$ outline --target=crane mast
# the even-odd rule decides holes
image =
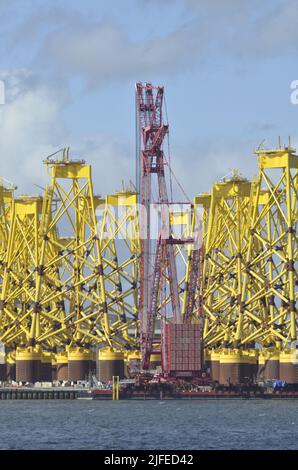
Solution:
[[[137,167],[139,171],[139,188],[141,247],[140,270],[140,312],[142,365],[144,369],[148,369],[150,361],[155,329],[155,323],[159,308],[159,300],[164,276],[167,276],[170,292],[172,316],[175,323],[179,323],[181,313],[178,282],[174,248],[169,231],[169,203],[165,170],[165,161],[163,149],[163,143],[169,131],[169,126],[163,122],[164,87],[155,87],[148,83],[136,83],[136,106],[139,147]],[[161,220],[160,229],[154,244],[152,238],[156,235],[151,233],[151,207],[154,202],[160,207]],[[158,191],[157,202],[152,199],[152,181],[154,173],[156,175]]]

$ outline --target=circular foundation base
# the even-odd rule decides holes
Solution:
[[[41,362],[37,360],[17,360],[16,363],[16,381],[19,382],[25,382],[34,383],[40,381],[40,374]]]
[[[83,381],[88,380],[89,376],[90,368],[90,362],[85,360],[79,361],[81,360],[77,360],[75,361],[71,360],[68,364],[68,380],[71,381]]]
[[[68,381],[68,360],[67,353],[57,353],[52,364],[53,365],[55,365],[56,373],[56,380],[59,381],[63,382],[64,381]]]
[[[6,381],[10,382],[11,381],[15,381],[16,379],[16,363],[9,362],[11,363],[6,363]]]
[[[81,381],[88,380],[91,368],[92,359],[93,359],[92,355],[92,351],[88,350],[84,350],[83,348],[79,348],[69,351],[68,356],[68,381]]]
[[[220,384],[227,385],[231,384],[235,385],[240,384],[251,379],[252,373],[250,364],[247,364],[239,362],[240,363],[234,362],[236,363],[220,363],[220,378],[219,380]]]
[[[53,380],[52,377],[52,366],[51,362],[49,363],[41,363],[40,377],[40,381],[45,382],[50,382]]]
[[[52,380],[52,360],[51,353],[45,352],[47,353],[43,353],[41,360],[40,375],[40,381],[45,382],[51,382]]]
[[[97,366],[97,362],[93,360],[91,362],[90,360],[89,369],[92,376],[96,376]]]
[[[99,380],[102,382],[109,382],[113,380],[113,376],[119,376],[120,378],[124,378],[124,355],[122,352],[114,351],[99,351]]]
[[[56,362],[52,362],[51,367],[52,382],[53,381],[57,381],[57,364]]]
[[[7,351],[5,360],[6,364],[6,376],[5,380],[9,382],[17,380],[16,379],[16,366],[15,355],[15,351],[10,351],[12,352],[8,352]]]
[[[40,381],[41,373],[41,354],[39,351],[27,349],[16,350],[16,382],[25,382],[34,383]]]
[[[259,378],[266,380],[279,380],[280,376],[280,362],[279,360],[280,356],[279,352],[271,352],[269,351],[263,354],[260,354],[258,364],[258,374]]]
[[[289,350],[280,354],[280,380],[284,381],[290,384],[298,384],[298,351],[295,349]]]
[[[6,364],[4,363],[0,363],[0,381],[2,382],[6,381]]]
[[[280,380],[287,382],[289,384],[297,384],[298,382],[298,365],[290,363],[280,363]]]
[[[234,385],[251,382],[253,379],[255,368],[255,364],[250,356],[247,351],[237,350],[225,350],[220,356],[220,376],[219,380],[220,384],[227,385],[233,384]]]
[[[68,381],[68,363],[57,363],[56,366],[56,373],[57,381]]]
[[[210,371],[211,377],[214,382],[219,382],[220,376],[220,354],[217,352],[212,352],[210,356]]]
[[[211,374],[211,356],[209,352],[205,352],[204,355],[203,368],[206,373]]]

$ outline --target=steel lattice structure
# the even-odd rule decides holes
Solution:
[[[138,134],[137,167],[137,186],[102,197],[94,193],[92,169],[85,161],[70,159],[68,149],[63,150],[62,159],[55,153],[44,162],[51,179],[42,196],[14,196],[14,188],[0,180],[0,340],[11,350],[19,349],[67,354],[71,351],[101,349],[117,359],[117,354],[127,357],[131,353],[142,358],[141,369],[149,369],[151,355],[162,351],[162,341],[156,337],[160,319],[161,334],[166,321],[177,323],[202,323],[205,351],[220,355],[224,349],[223,367],[250,354],[256,359],[261,349],[288,354],[297,340],[297,314],[298,280],[297,275],[298,157],[291,147],[257,151],[258,173],[256,180],[249,181],[236,172],[214,184],[210,192],[196,196],[190,212],[176,206],[169,195],[168,172],[170,168],[163,147],[170,130],[164,116],[164,88],[138,82],[136,86],[136,103]]]
[[[253,348],[257,345],[279,349],[290,348],[292,342],[297,340],[297,273],[296,269],[297,255],[297,178],[298,158],[292,149],[284,148],[270,151],[260,150],[257,153],[259,171],[257,180],[250,182],[234,174],[230,179],[214,184],[211,195],[203,194],[195,199],[195,205],[203,206],[203,248],[204,252],[201,283],[197,287],[197,302],[202,304],[204,327],[204,342],[206,348]]]
[[[297,312],[296,308],[297,294],[297,220],[298,210],[297,199],[298,181],[297,177],[298,159],[293,150],[289,148],[265,151],[261,150],[257,152],[259,171],[258,178],[252,200],[251,223],[249,229],[249,245],[247,251],[241,298],[241,307],[237,321],[236,341],[246,344],[252,341],[260,343],[267,346],[286,347],[292,342],[297,340]],[[253,324],[253,328],[245,328],[245,324]]]
[[[120,349],[137,348],[137,264],[139,254],[136,203],[136,194],[120,194],[103,199],[94,195],[91,171],[91,167],[83,161],[70,160],[65,149],[62,160],[49,159],[45,162],[51,173],[51,183],[43,197],[23,197],[13,200],[10,229],[6,247],[1,290],[1,341],[10,346],[37,347],[52,351],[99,345]],[[126,204],[130,208],[125,216],[115,218],[113,225],[109,219],[111,215],[111,203],[118,208]],[[116,247],[116,239],[121,231],[125,231],[122,238],[130,254],[124,253]],[[103,215],[98,221],[97,212],[99,205],[103,206]],[[103,233],[108,224],[108,235]],[[126,240],[131,232],[130,243]]]
[[[0,180],[0,279],[2,283],[2,272],[4,264],[4,261],[8,243],[9,232],[10,224],[12,213],[12,207],[15,188],[12,184],[7,184],[1,177]]]
[[[108,300],[108,313],[117,317],[116,328],[123,332],[122,341],[123,339],[122,349],[139,349],[139,299],[138,295],[139,287],[138,271],[140,252],[139,223],[137,205],[137,194],[131,190],[123,191],[101,198],[96,198],[97,213],[100,209],[101,216],[98,222],[98,232],[101,243],[101,252],[105,282],[105,288]]]
[[[230,345],[234,342],[235,326],[238,317],[241,304],[242,282],[242,277],[244,266],[244,261],[248,245],[248,233],[251,183],[234,173],[232,177],[214,185],[210,196],[203,195],[195,202],[204,204],[204,256],[205,260],[200,288],[202,297],[204,324],[204,341],[206,346]]]

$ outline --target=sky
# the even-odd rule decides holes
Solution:
[[[291,82],[298,79],[298,30],[297,25],[298,3],[293,0],[251,0],[247,3],[236,0],[124,0],[0,0],[0,78],[5,86],[5,104],[0,104],[0,175],[18,186],[18,194],[37,194],[50,181],[42,162],[49,155],[61,148],[70,146],[73,158],[82,158],[92,165],[96,194],[106,194],[121,189],[123,179],[126,183],[135,178],[135,82],[143,81],[165,86],[165,90],[170,131],[170,152],[173,171],[190,198],[203,191],[210,191],[212,183],[228,175],[234,167],[249,179],[258,173],[254,150],[263,140],[265,148],[277,147],[279,135],[285,144],[291,135],[293,147],[298,140],[298,106],[291,103]]]

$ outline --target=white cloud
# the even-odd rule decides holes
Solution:
[[[233,169],[239,170],[243,177],[250,179],[258,173],[257,159],[254,153],[255,141],[247,139],[236,138],[228,143],[222,139],[218,139],[214,141],[206,139],[195,145],[176,148],[172,155],[172,164],[175,174],[191,199],[200,192],[211,192],[212,184],[231,174]]]
[[[82,158],[93,165],[94,183],[95,191],[102,194],[120,189],[122,179],[127,182],[134,177],[134,157],[131,153],[127,143],[118,141],[116,137],[112,137],[101,135],[85,137],[79,140],[69,134],[63,123],[63,109],[67,101],[67,94],[63,89],[60,93],[41,83],[33,76],[24,69],[10,73],[3,73],[0,78],[5,80],[7,92],[7,103],[0,106],[0,127],[1,131],[0,146],[0,175],[18,186],[20,194],[31,194],[42,192],[36,185],[44,187],[50,180],[42,162],[49,155],[61,148],[71,145],[70,155]]]
[[[6,89],[6,103],[0,107],[0,127],[1,131],[0,148],[0,175],[14,182],[22,192],[34,192],[33,183],[44,184],[45,178],[43,177],[42,162],[43,158],[54,151],[60,143],[64,130],[61,126],[61,119],[59,119],[61,95],[57,96],[51,89],[44,84],[37,84],[34,79],[27,71],[17,71],[2,74]]]
[[[120,139],[115,135],[89,135],[77,137],[74,133],[70,133],[64,125],[63,110],[68,101],[66,90],[58,92],[40,81],[26,70],[2,74],[7,86],[7,103],[0,107],[0,127],[1,131],[0,148],[0,176],[12,181],[19,187],[19,193],[39,193],[40,191],[35,185],[45,186],[49,179],[41,161],[59,149],[70,145],[71,149],[70,155],[76,158],[82,158],[92,165],[95,192],[103,195],[121,189],[122,179],[127,184],[135,179],[135,155],[134,142],[127,138]],[[194,145],[190,143],[182,147],[172,146],[172,163],[175,174],[191,199],[198,192],[210,190],[212,183],[225,176],[234,168],[238,168],[245,176],[250,177],[257,173],[256,159],[251,155],[256,144],[254,132],[250,132],[251,137],[247,139],[236,138],[227,143],[224,139],[213,141],[205,139]],[[180,193],[176,186],[176,194]],[[181,192],[177,197],[181,199]]]
[[[131,179],[133,182],[135,178],[135,161],[133,151],[128,144],[127,141],[123,142],[114,137],[100,135],[87,137],[79,141],[73,141],[70,154],[74,156],[79,156],[85,159],[87,163],[92,165],[94,188],[95,193],[103,195],[112,193],[122,189],[122,181],[127,185]]]
[[[252,53],[262,57],[280,56],[297,51],[298,32],[297,25],[298,6],[296,0],[288,0],[284,2],[279,2],[275,8],[268,12],[265,18],[263,17],[258,18],[255,25],[255,37],[253,41],[246,40],[247,53]]]
[[[298,37],[296,25],[297,9],[297,2],[292,0],[261,3],[257,0],[243,3],[236,0],[187,0],[174,2],[167,0],[137,2],[133,18],[122,18],[126,11],[121,1],[117,10],[118,14],[107,18],[98,14],[97,18],[88,16],[88,7],[84,14],[75,8],[65,9],[65,2],[55,3],[26,15],[22,24],[17,23],[13,34],[9,34],[9,39],[3,41],[2,47],[7,47],[7,41],[14,53],[22,51],[21,56],[30,49],[27,66],[44,71],[47,78],[63,76],[68,80],[79,76],[88,86],[99,87],[112,80],[119,82],[126,79],[143,80],[158,76],[160,77],[179,74],[196,66],[198,62],[217,60],[223,57],[254,57],[278,56],[295,51]],[[163,29],[161,18],[167,19],[167,9],[175,10],[178,16]],[[152,31],[148,26],[156,17],[156,8],[160,6],[160,16],[156,29],[152,23]],[[148,34],[140,33],[142,22]]]
[[[60,73],[65,73],[69,78],[73,75],[81,77],[91,86],[98,86],[111,80],[120,80],[134,77],[146,77],[157,72],[161,74],[168,73],[187,63],[193,42],[192,32],[187,28],[182,28],[168,35],[140,41],[132,40],[127,30],[119,25],[99,22],[87,22],[82,19],[79,23],[75,21],[69,21],[62,27],[49,33],[39,53],[37,61],[41,63],[46,69],[48,64]]]

